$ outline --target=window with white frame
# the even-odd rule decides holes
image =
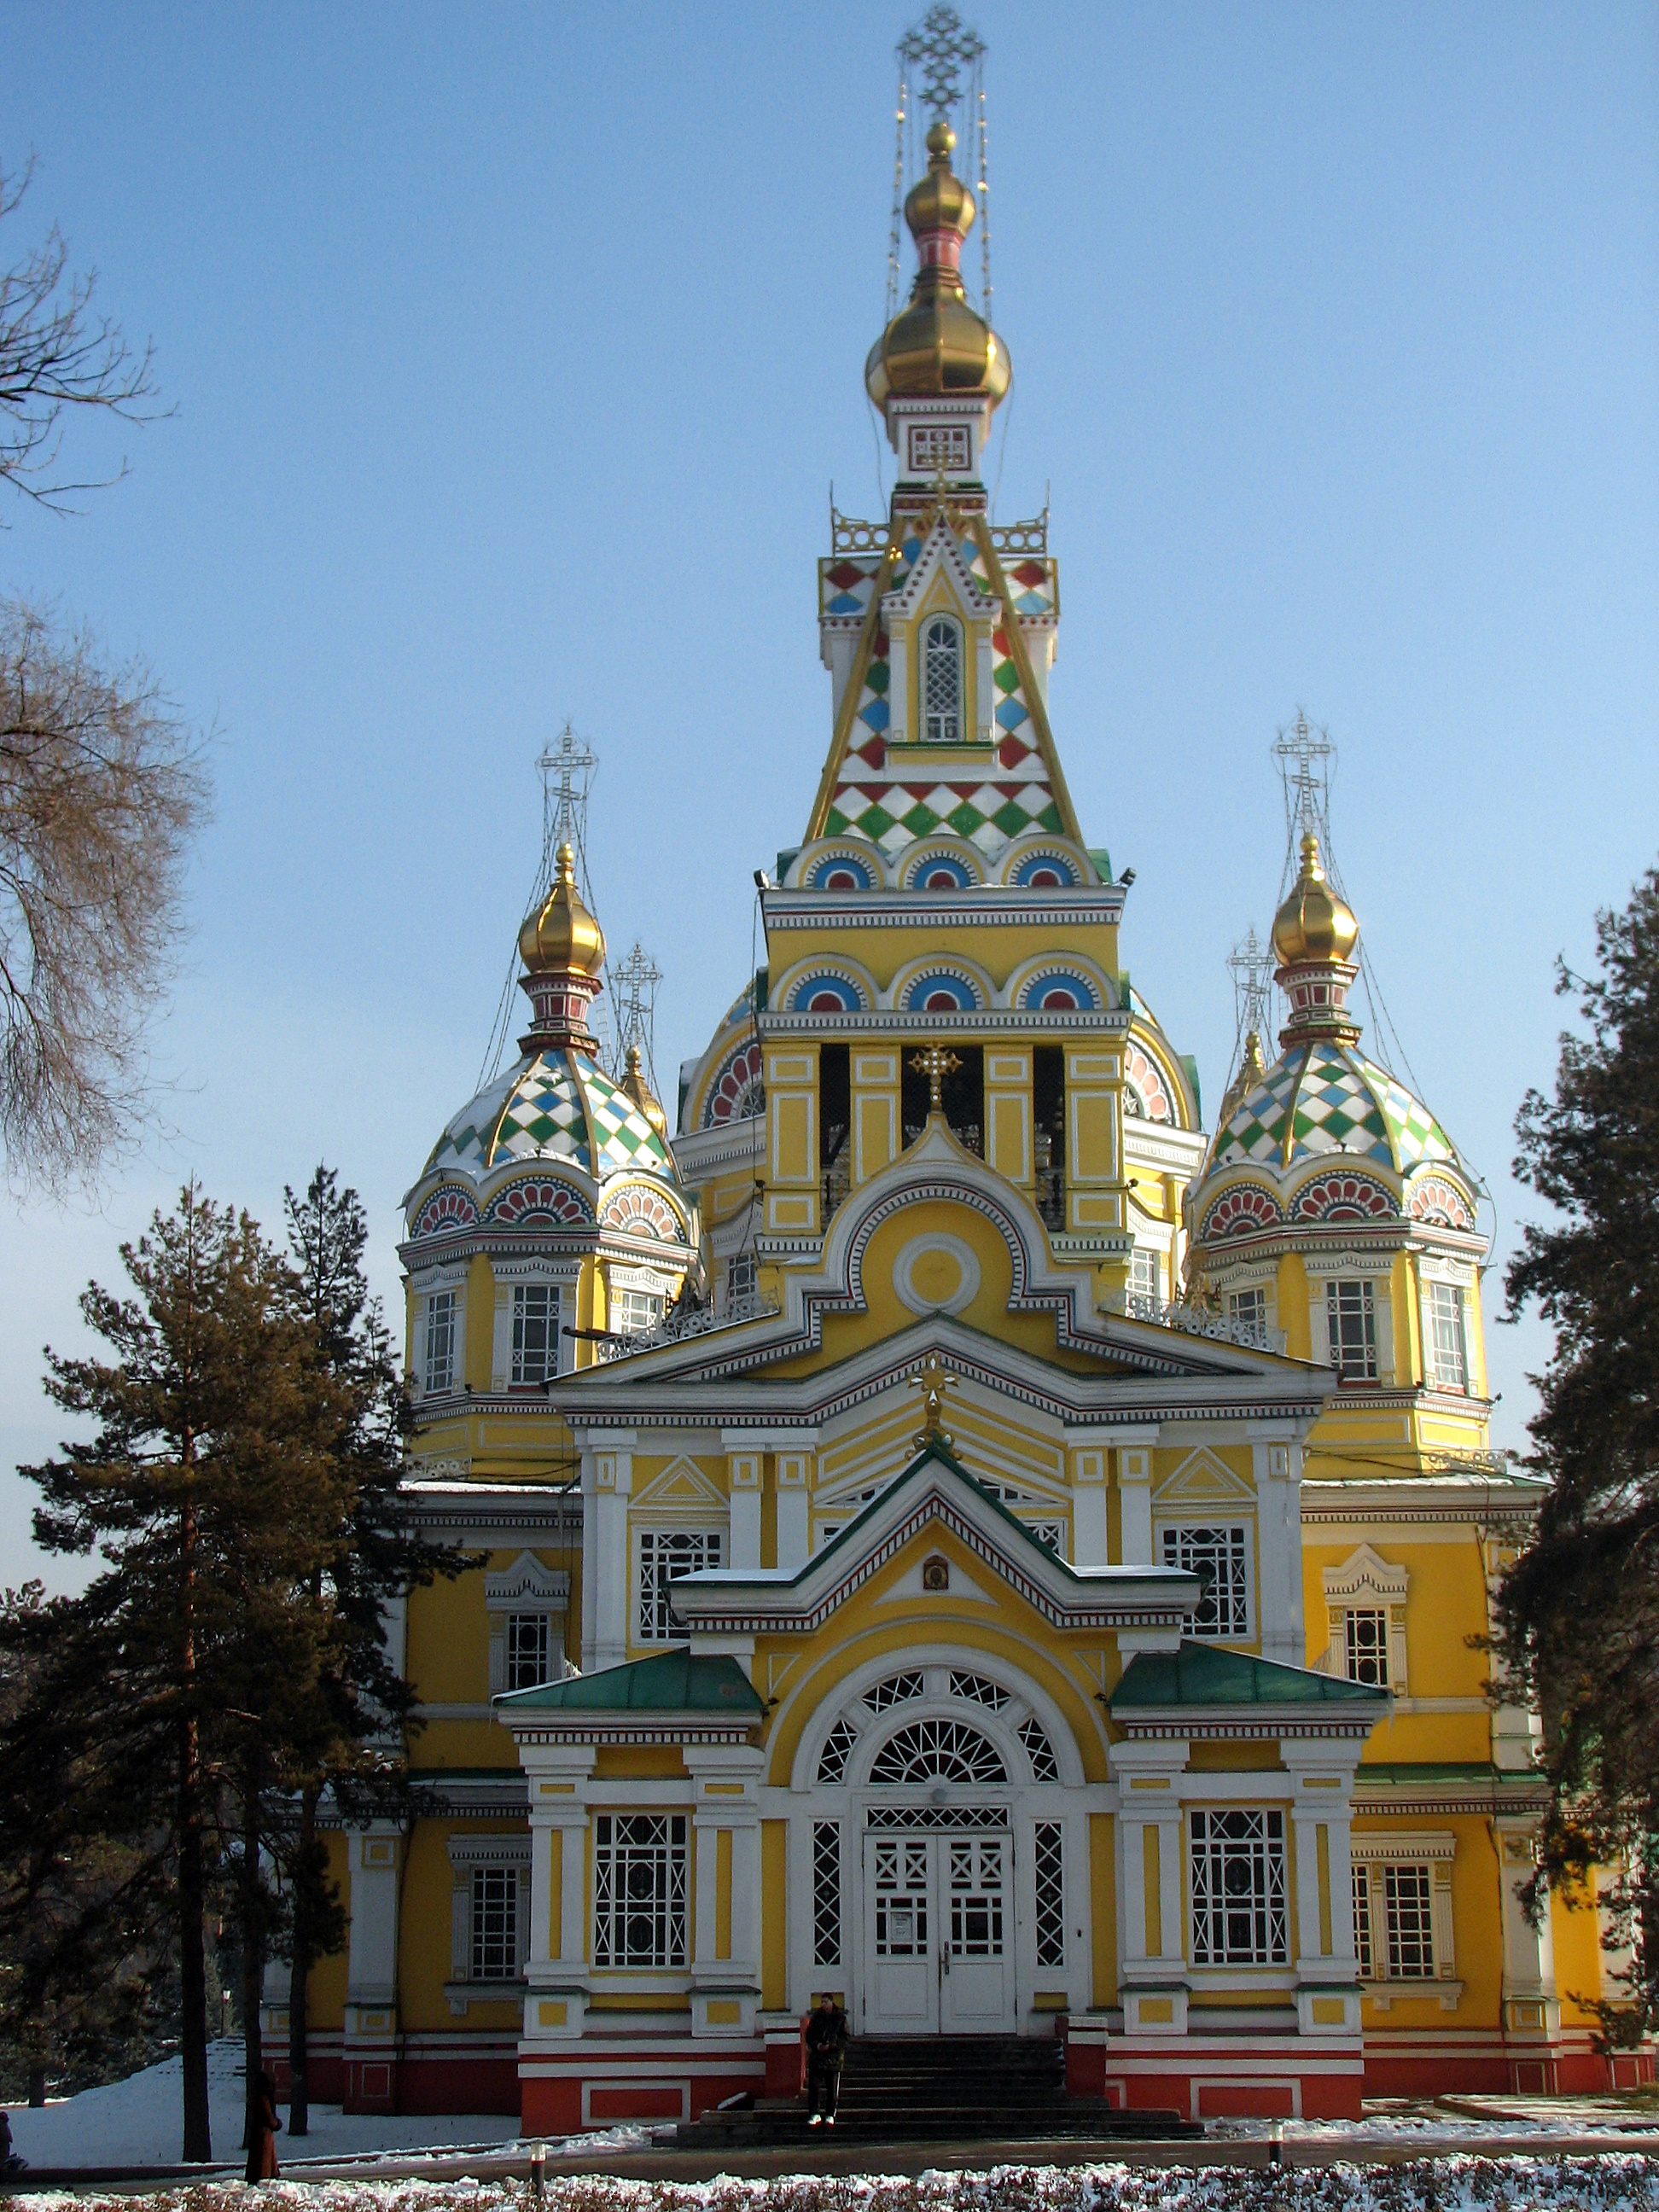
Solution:
[[[457,1291],[446,1290],[429,1292],[425,1302],[425,1334],[422,1365],[422,1386],[425,1395],[441,1395],[454,1388],[459,1301]]]
[[[669,1603],[670,1583],[684,1575],[720,1566],[722,1560],[722,1534],[715,1529],[641,1529],[638,1540],[638,1567],[636,1638],[640,1642],[672,1641],[684,1638],[688,1632],[672,1623]]]
[[[758,1290],[757,1255],[750,1251],[733,1254],[727,1258],[726,1265],[726,1294],[728,1308],[756,1297]]]
[[[1190,1815],[1189,1891],[1192,1917],[1192,1960],[1195,1966],[1270,1966],[1288,1963],[1288,1939],[1283,1811],[1273,1808],[1235,1808],[1224,1809],[1194,1809]]]
[[[1359,1978],[1368,1980],[1374,1978],[1374,1955],[1371,1925],[1370,1869],[1362,1864],[1352,1867],[1352,1884],[1355,1953]]]
[[[506,1617],[506,1686],[510,1692],[540,1686],[553,1678],[551,1621],[546,1613],[513,1613]]]
[[[1034,1824],[1034,1890],[1036,1910],[1036,1960],[1040,1966],[1057,1966],[1064,1965],[1066,1950],[1063,1844],[1063,1825],[1059,1822],[1042,1821]]]
[[[1164,1565],[1202,1577],[1204,1586],[1194,1611],[1184,1618],[1183,1633],[1192,1638],[1218,1641],[1249,1639],[1252,1633],[1251,1613],[1250,1528],[1247,1522],[1223,1524],[1176,1523],[1161,1528],[1161,1546]]]
[[[1129,1275],[1129,1290],[1134,1296],[1162,1302],[1162,1272],[1159,1255],[1150,1247],[1137,1244],[1132,1255]]]
[[[1459,1285],[1437,1281],[1429,1285],[1430,1322],[1431,1334],[1432,1379],[1437,1388],[1466,1393],[1468,1382],[1465,1334],[1464,1291]]]
[[[520,1869],[514,1865],[479,1865],[471,1872],[471,1941],[470,1979],[481,1982],[501,1982],[516,1978],[519,1972]]]
[[[1346,1669],[1348,1680],[1382,1689],[1389,1686],[1389,1619],[1387,1610],[1356,1607],[1344,1613]]]
[[[1257,1328],[1266,1328],[1267,1319],[1266,1288],[1256,1286],[1229,1293],[1226,1303],[1227,1316],[1231,1321]]]
[[[559,1370],[560,1292],[556,1286],[543,1284],[517,1284],[513,1290],[511,1381],[515,1384],[538,1385],[556,1376]]]
[[[1452,1882],[1455,1838],[1446,1832],[1385,1835],[1363,1832],[1352,1837],[1355,1949],[1360,1978],[1372,1983],[1436,1983],[1443,1987],[1455,1972]]]
[[[664,1315],[664,1297],[660,1295],[636,1289],[613,1290],[610,1303],[610,1328],[617,1334],[645,1334],[657,1327]]]
[[[925,740],[930,744],[954,744],[961,740],[963,695],[961,632],[954,621],[941,615],[929,621],[925,630],[922,678]]]
[[[839,1966],[842,1948],[841,1826],[837,1820],[820,1820],[813,1823],[812,1910],[814,1966]]]
[[[1381,1869],[1389,1979],[1433,1979],[1435,1973],[1432,1872],[1427,1864],[1386,1864]]]
[[[598,1814],[594,1823],[593,1870],[595,1913],[593,1963],[599,1969],[678,1968],[687,1964],[688,1823],[684,1814]]]
[[[1376,1380],[1378,1372],[1374,1286],[1369,1278],[1329,1279],[1325,1285],[1329,1364],[1338,1369],[1346,1380]]]

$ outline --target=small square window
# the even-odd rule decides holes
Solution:
[[[1348,1610],[1345,1615],[1345,1637],[1347,1679],[1353,1682],[1377,1687],[1389,1686],[1389,1616],[1384,1610]]]
[[[721,1565],[722,1540],[720,1531],[687,1529],[646,1530],[639,1535],[639,1573],[636,1641],[675,1641],[688,1632],[672,1621],[668,1601],[671,1581],[686,1574]]]
[[[1267,1294],[1265,1289],[1258,1286],[1228,1294],[1227,1314],[1231,1321],[1261,1329],[1267,1326]]]
[[[612,1292],[610,1306],[611,1331],[623,1334],[643,1334],[656,1328],[664,1317],[664,1301],[662,1296],[633,1289],[626,1289]]]
[[[556,1376],[559,1366],[560,1293],[556,1286],[532,1284],[514,1285],[513,1298],[512,1382],[520,1385],[538,1385]]]
[[[1325,1285],[1330,1364],[1338,1369],[1344,1380],[1376,1380],[1378,1376],[1373,1285],[1368,1279],[1331,1280]]]

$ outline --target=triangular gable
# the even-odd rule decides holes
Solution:
[[[1208,1449],[1201,1447],[1192,1451],[1167,1477],[1155,1486],[1153,1494],[1160,1504],[1255,1502],[1256,1490]]]
[[[918,556],[908,573],[882,600],[882,617],[887,627],[914,618],[936,577],[943,569],[958,611],[969,620],[988,618],[995,610],[996,602],[982,587],[970,564],[975,549],[970,537],[959,543],[940,515],[937,516]]]
[[[728,1502],[726,1497],[692,1461],[681,1455],[635,1494],[634,1504],[657,1510],[696,1512],[726,1511]]]

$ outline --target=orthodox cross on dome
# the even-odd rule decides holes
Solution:
[[[963,97],[960,73],[980,60],[988,49],[976,33],[963,25],[955,8],[945,3],[930,7],[921,24],[910,28],[898,44],[897,55],[908,71],[920,70],[922,83],[917,97],[943,121]]]
[[[962,1060],[954,1053],[936,1045],[914,1055],[909,1064],[914,1071],[927,1077],[930,1085],[930,1112],[937,1114],[943,1111],[942,1090],[944,1080],[960,1068]]]
[[[1334,757],[1336,750],[1325,729],[1310,723],[1304,711],[1299,707],[1294,724],[1279,730],[1273,750],[1279,761],[1285,787],[1287,812],[1297,836],[1310,830],[1322,836],[1326,831],[1328,801],[1327,763]]]
[[[919,1450],[935,1442],[948,1449],[954,1441],[943,1426],[945,1390],[957,1386],[957,1375],[945,1368],[936,1354],[931,1352],[920,1369],[908,1378],[909,1386],[922,1391],[922,1427],[912,1439],[913,1449]]]
[[[550,873],[552,859],[560,845],[568,843],[574,852],[584,885],[588,882],[585,846],[589,792],[599,764],[598,757],[567,721],[560,735],[545,747],[537,763],[544,785],[544,874]]]
[[[1238,1035],[1242,1038],[1253,1032],[1261,1033],[1267,1028],[1270,985],[1275,961],[1271,949],[1263,944],[1251,924],[1243,940],[1237,945],[1225,963],[1232,977],[1236,999]]]
[[[610,986],[618,1019],[618,1075],[630,1048],[637,1048],[653,1091],[657,1088],[654,1064],[654,1008],[656,992],[664,976],[637,939],[629,954],[611,969]]]

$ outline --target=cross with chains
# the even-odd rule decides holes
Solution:
[[[949,1449],[953,1439],[942,1425],[945,1390],[957,1386],[957,1376],[945,1368],[936,1354],[930,1353],[920,1370],[908,1377],[909,1386],[922,1390],[922,1427],[912,1439],[913,1449],[921,1449],[931,1442],[936,1442]]]
[[[962,1064],[957,1054],[938,1046],[932,1046],[913,1056],[909,1063],[913,1071],[927,1076],[930,1085],[930,1112],[942,1112],[942,1087],[944,1080],[959,1069]]]

